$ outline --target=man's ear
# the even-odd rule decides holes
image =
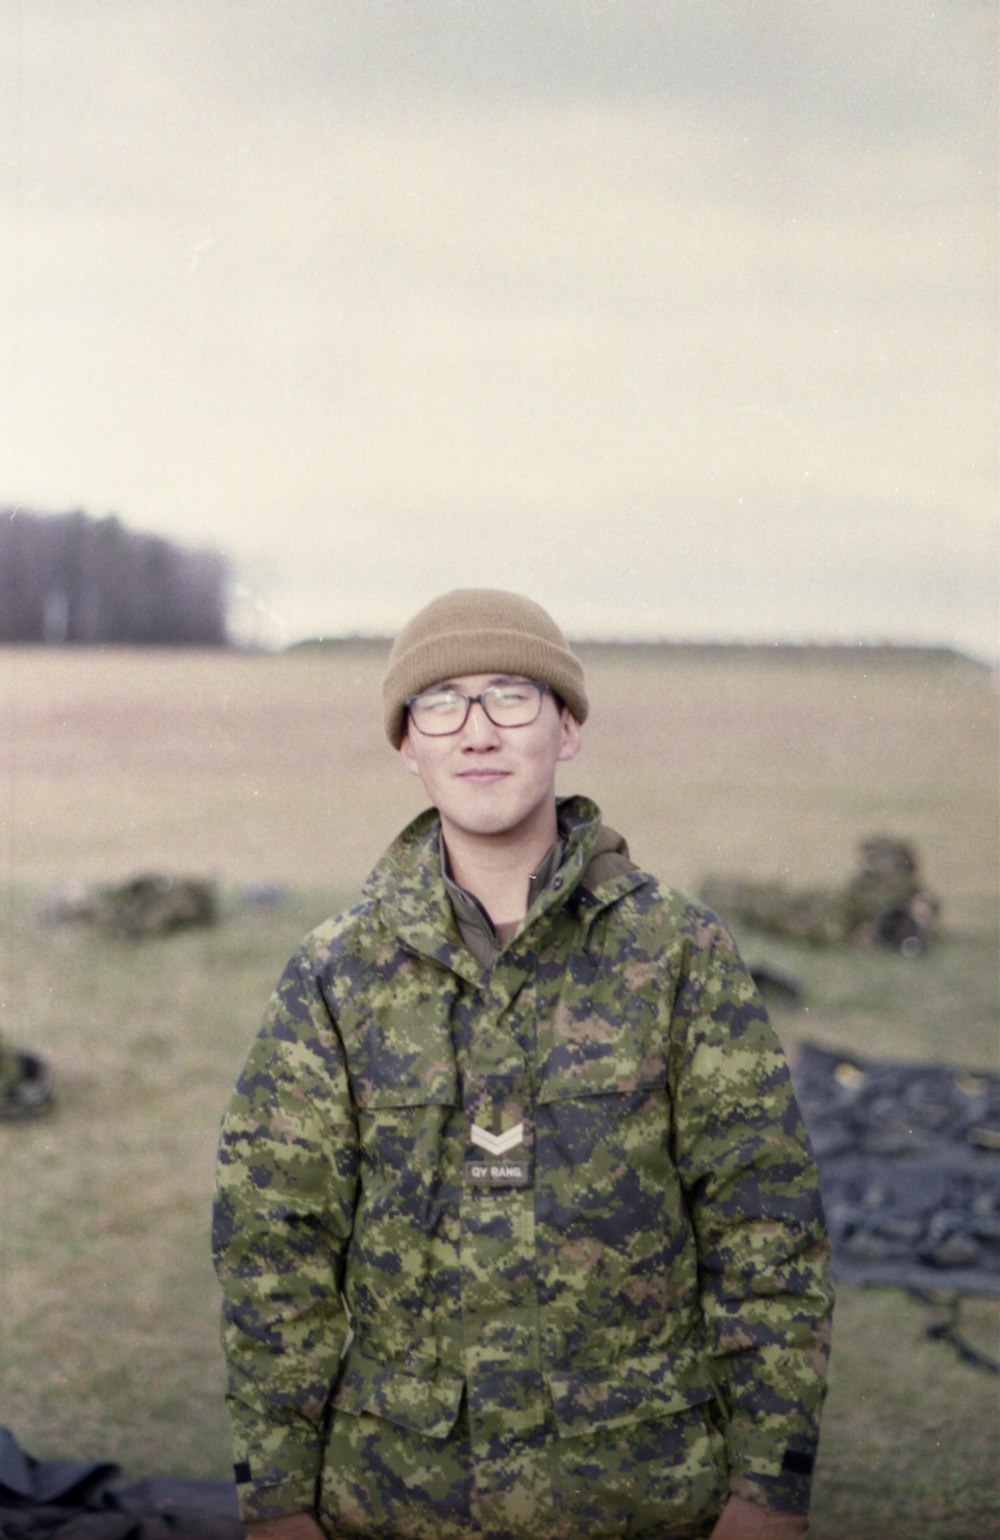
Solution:
[[[582,747],[582,730],[581,725],[568,707],[563,707],[561,714],[561,740],[558,758],[560,762],[575,759]]]
[[[412,775],[419,777],[420,771],[410,741],[409,731],[407,730],[400,742],[399,751],[404,767]]]

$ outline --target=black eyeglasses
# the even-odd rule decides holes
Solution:
[[[413,724],[422,734],[435,737],[457,734],[464,727],[473,704],[480,704],[491,723],[500,728],[526,727],[538,719],[541,711],[543,697],[549,686],[543,682],[524,680],[513,680],[491,686],[477,695],[468,695],[451,687],[426,690],[405,699],[404,703]]]

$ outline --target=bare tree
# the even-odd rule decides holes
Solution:
[[[182,547],[161,537],[127,530],[115,516],[94,520],[82,511],[45,515],[9,508],[0,510],[0,642],[98,643],[219,646],[227,643],[228,566],[224,558],[213,550]]]

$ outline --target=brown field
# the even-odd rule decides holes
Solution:
[[[351,895],[388,839],[423,803],[380,732],[379,687],[384,648],[361,644],[281,655],[0,649],[0,899],[5,919],[0,967],[0,1033],[49,1056],[60,1082],[57,1114],[31,1127],[0,1126],[4,1215],[0,1307],[3,1322],[1,1418],[34,1454],[111,1457],[130,1473],[224,1474],[228,1459],[207,1225],[216,1121],[272,982],[301,932]],[[562,789],[591,793],[646,867],[691,892],[709,872],[781,877],[796,885],[837,885],[852,872],[857,842],[870,833],[898,834],[917,844],[926,882],[943,900],[944,937],[926,957],[906,962],[888,953],[826,952],[741,935],[748,955],[768,957],[803,980],[808,1007],[776,1016],[791,1053],[805,1036],[865,1052],[994,1066],[997,1053],[997,681],[973,665],[943,656],[694,654],[666,649],[584,649],[593,708],[583,756],[565,769]],[[815,1540],[985,1540],[997,1530],[995,1384],[923,1336],[924,1311],[896,1291],[844,1290],[816,1501]],[[134,946],[38,919],[46,894],[65,882],[102,883],[151,869],[216,877],[225,897],[224,921],[218,928]],[[963,1325],[980,1347],[995,1350],[996,1302],[967,1302]],[[266,911],[243,901],[249,883],[284,885],[286,902]]]
[[[8,874],[17,881],[114,878],[146,865],[212,872],[234,883],[268,878],[303,886],[355,887],[398,824],[421,806],[420,788],[403,774],[380,729],[379,686],[385,650],[372,643],[268,657],[210,652],[0,649],[0,685],[5,718],[3,816]],[[840,881],[851,868],[857,838],[876,829],[917,839],[929,882],[948,896],[950,915],[963,924],[996,898],[996,689],[985,671],[955,659],[805,653],[797,661],[736,652],[706,656],[655,648],[584,648],[593,705],[584,756],[567,770],[563,790],[586,790],[628,836],[641,861],[667,879],[691,888],[708,869],[786,874],[807,884]]]

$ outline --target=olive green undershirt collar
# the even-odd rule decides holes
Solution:
[[[495,924],[480,901],[469,891],[458,884],[452,876],[443,835],[439,837],[443,880],[463,942],[485,969],[492,970],[500,954],[518,928],[520,921]],[[560,837],[549,849],[536,869],[528,876],[526,913],[531,908],[537,898],[551,883],[562,862],[565,851],[565,841]]]

